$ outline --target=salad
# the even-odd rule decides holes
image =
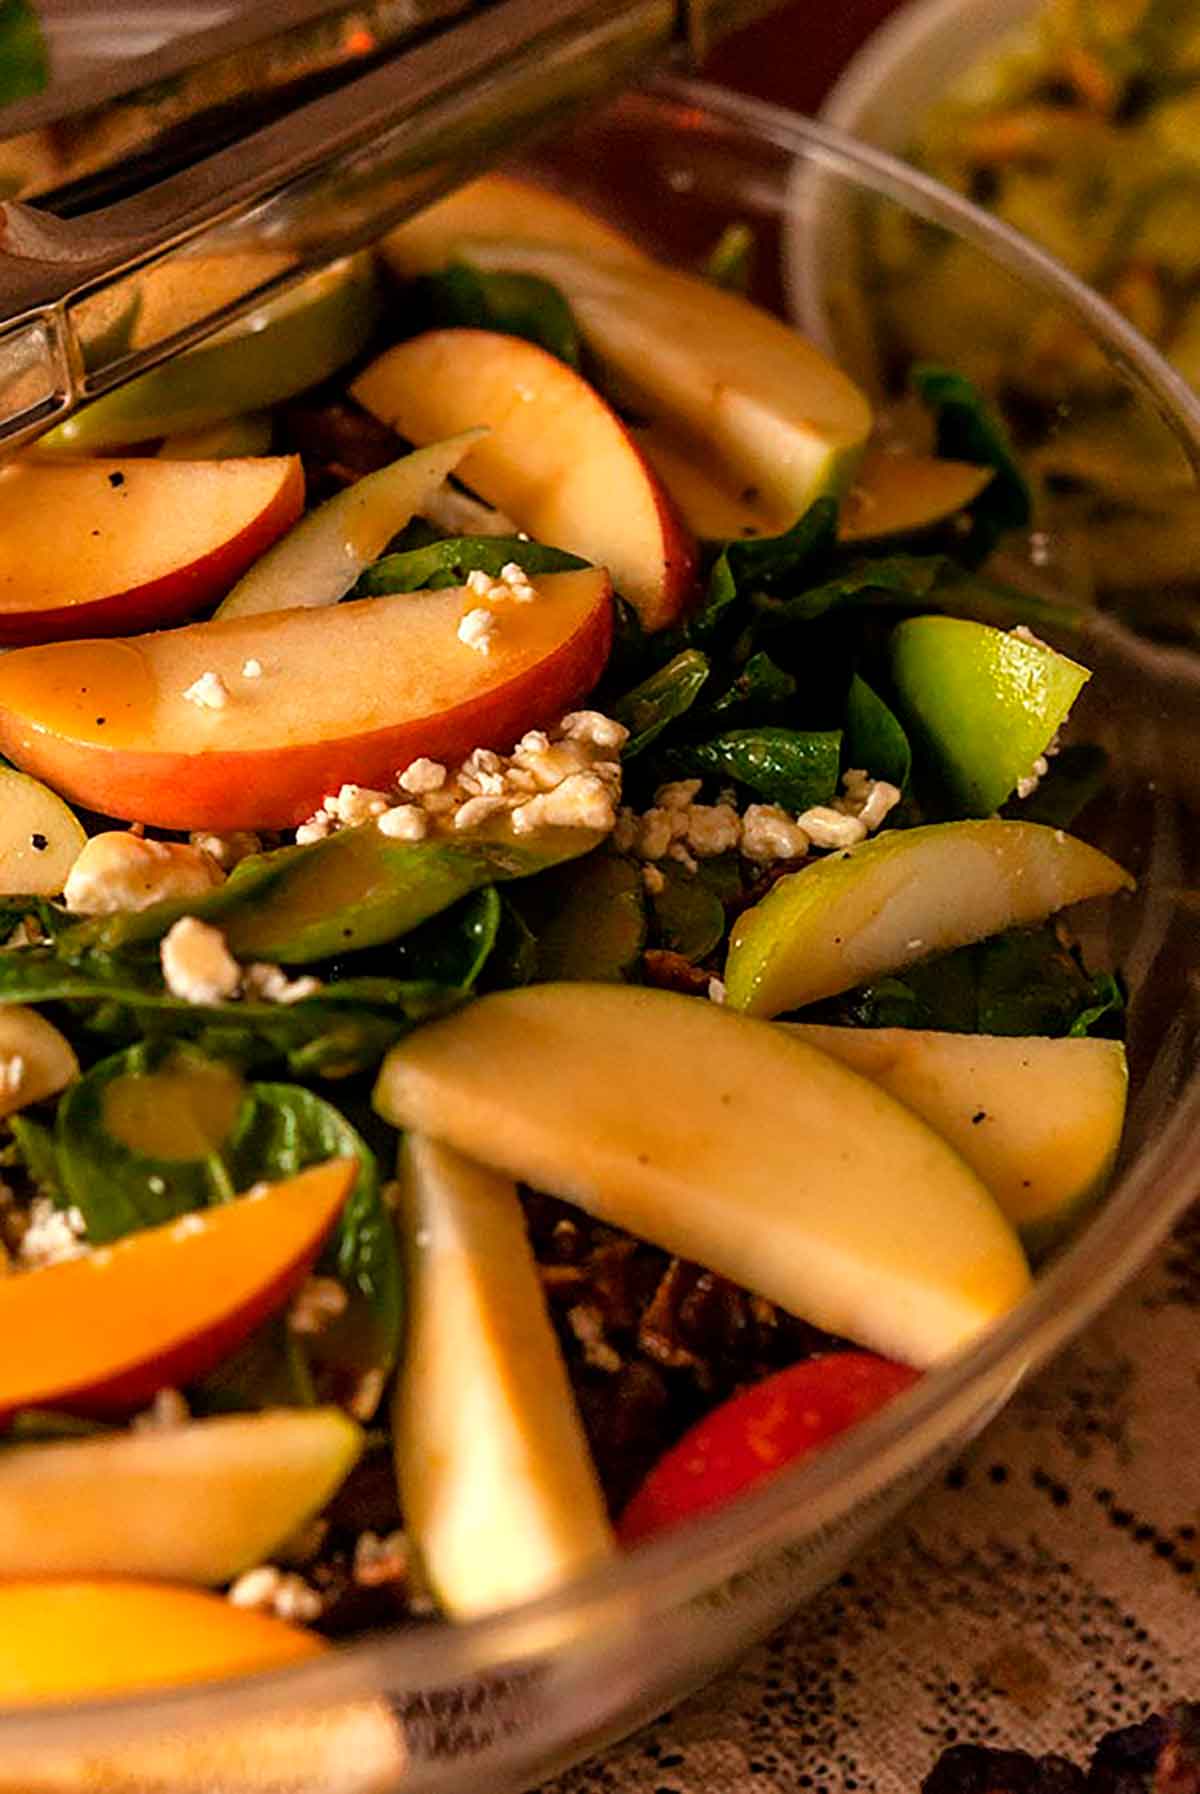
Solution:
[[[674,270],[556,192],[494,174],[452,196],[224,337],[96,402],[0,473],[0,895],[0,1112],[5,1120],[0,1298],[0,1701],[66,1699],[292,1661],[347,1633],[405,1618],[469,1618],[536,1596],[818,1449],[1000,1321],[1102,1190],[1120,1144],[1126,1085],[1120,977],[1085,962],[1060,911],[1133,882],[1070,826],[1103,783],[1102,757],[1067,726],[1089,670],[1038,635],[1039,609],[988,572],[993,549],[1029,523],[1029,488],[1001,423],[963,374],[927,363],[912,374],[938,452],[882,447],[866,396],[803,339],[740,293],[743,238],[725,238],[705,271]],[[331,375],[330,304],[346,324]]]

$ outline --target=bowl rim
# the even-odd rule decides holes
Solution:
[[[737,1582],[799,1534],[823,1529],[910,1468],[920,1448],[928,1458],[953,1435],[955,1422],[978,1413],[983,1390],[1003,1390],[999,1403],[1098,1313],[1139,1270],[1185,1208],[1200,1192],[1200,1081],[1192,1065],[1168,1124],[1122,1175],[1092,1219],[1042,1275],[1017,1309],[962,1353],[819,1456],[778,1475],[730,1506],[673,1531],[533,1602],[465,1623],[397,1626],[286,1669],[104,1699],[0,1708],[0,1768],[8,1753],[112,1744],[152,1731],[193,1732],[219,1715],[222,1722],[305,1706],[319,1708],[414,1689],[444,1688],[546,1657],[546,1639],[650,1625],[657,1615]],[[668,75],[639,91],[639,103],[708,114],[718,122],[889,197],[966,235],[1025,280],[1048,291],[1097,332],[1181,442],[1200,478],[1200,399],[1124,319],[1047,255],[992,218],[890,156],[831,127],[697,79]],[[1183,658],[1195,684],[1200,660],[1188,653]],[[955,0],[922,0],[949,11]]]

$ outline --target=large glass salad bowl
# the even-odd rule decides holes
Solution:
[[[1065,743],[1103,750],[1103,774],[1093,753],[1083,834],[1135,873],[1138,892],[1073,921],[1090,964],[1119,968],[1127,984],[1132,1099],[1117,1178],[1103,1204],[1046,1257],[1031,1291],[1002,1321],[828,1451],[738,1500],[527,1604],[454,1626],[437,1621],[370,1633],[294,1668],[134,1700],[9,1711],[0,1716],[0,1788],[227,1789],[346,1791],[526,1785],[619,1736],[695,1687],[805,1602],[990,1419],[1022,1380],[1100,1308],[1150,1251],[1195,1192],[1200,1095],[1195,1088],[1196,897],[1192,813],[1197,801],[1197,667],[1191,651],[1140,626],[1136,593],[1123,586],[1119,611],[1099,602],[1078,542],[1035,486],[1028,518],[1006,533],[1002,561],[988,564],[985,596],[1006,628],[1033,629],[1094,669]],[[1190,480],[1200,459],[1200,407],[1120,319],[1012,235],[887,159],[782,114],[691,82],[627,97],[535,154],[534,171],[632,231],[663,258],[694,265],[730,224],[750,227],[755,293],[780,310],[800,266],[805,309],[856,373],[869,370],[875,403],[897,442],[919,447],[924,415],[908,396],[908,369],[871,365],[870,317],[856,303],[856,266],[842,224],[870,210],[953,233],[963,255],[994,277],[1052,294],[1128,394],[1122,415]],[[1038,432],[1063,426],[1062,407],[1007,418],[1018,451],[1037,452]]]

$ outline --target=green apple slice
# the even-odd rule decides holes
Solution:
[[[57,794],[39,780],[8,767],[0,766],[0,897],[33,895],[56,896],[62,891],[71,868],[86,842],[86,833],[71,809]]]
[[[1064,1235],[1105,1188],[1121,1139],[1127,1096],[1127,1060],[1122,1043],[1107,1039],[980,1036],[898,1028],[871,1029],[783,1023],[791,1035],[839,1059],[907,1105],[948,1141],[979,1175],[1032,1254],[1040,1255]]]
[[[840,494],[850,485],[872,427],[871,405],[857,386],[796,331],[738,295],[717,288],[701,278],[649,262],[603,260],[543,243],[474,239],[459,248],[463,258],[486,270],[525,271],[550,281],[564,293],[593,352],[617,374],[635,405],[654,419],[674,424],[720,455],[743,488],[754,488],[764,507],[795,519],[822,493]]]
[[[944,823],[888,832],[850,849],[831,854],[778,881],[763,900],[742,914],[732,933],[725,975],[728,1005],[752,1016],[774,1016],[845,991],[876,977],[1007,929],[1039,922],[1066,905],[1133,887],[1133,879],[1108,856],[1062,831],[1035,824],[993,819]]]
[[[433,1586],[450,1617],[468,1618],[536,1597],[612,1554],[615,1545],[565,1368],[546,1306],[514,1183],[420,1134],[409,1134],[401,1152],[399,1221],[409,1273],[410,1322],[406,1359],[394,1400],[394,1437],[403,1512]]]
[[[0,1577],[116,1575],[218,1585],[268,1557],[327,1503],[361,1455],[363,1432],[340,1408],[282,1410],[201,1420],[173,1428],[114,1433],[88,1439],[11,1447],[0,1453]]]
[[[39,452],[101,452],[106,449],[196,430],[252,410],[268,408],[327,378],[365,349],[379,315],[379,288],[372,259],[359,254],[329,266],[187,354],[154,369],[94,401],[48,433],[39,443]]]
[[[79,1063],[74,1050],[64,1035],[49,1021],[36,1011],[19,1004],[6,1004],[0,1008],[0,1062],[14,1069],[0,1082],[0,1116],[5,1116],[59,1092],[79,1076]]]
[[[1049,746],[1090,675],[1089,670],[1027,635],[949,616],[928,615],[903,621],[892,633],[890,645],[892,677],[903,715],[935,764],[956,806],[967,816],[989,816],[1003,804]]]
[[[352,484],[307,515],[251,566],[218,607],[217,617],[225,618],[298,608],[316,608],[337,604],[353,587],[359,577],[431,497],[486,430],[477,428],[408,454]]]
[[[1030,1278],[1017,1238],[984,1186],[958,1155],[909,1110],[846,1067],[776,1029],[691,997],[615,984],[546,984],[494,994],[417,1031],[389,1053],[376,1087],[375,1104],[394,1125],[422,1130],[514,1177],[579,1205],[598,1218],[709,1268],[825,1328],[908,1363],[925,1366],[956,1350],[1021,1299]]]
[[[253,411],[196,430],[166,437],[158,449],[158,458],[184,461],[266,456],[270,454],[273,440],[273,422],[269,412]]]

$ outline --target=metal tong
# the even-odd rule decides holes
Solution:
[[[696,60],[711,39],[769,9],[773,0],[359,0],[292,0],[188,38],[166,52],[118,65],[102,84],[12,106],[0,119],[0,177],[15,165],[22,198],[0,205],[0,456],[33,440],[85,402],[190,348],[384,230],[596,98],[667,58]],[[137,314],[148,273],[174,266],[173,304],[160,324],[141,314],[136,334],[121,325]],[[227,275],[214,301],[212,282],[188,281],[188,260],[222,257]]]

